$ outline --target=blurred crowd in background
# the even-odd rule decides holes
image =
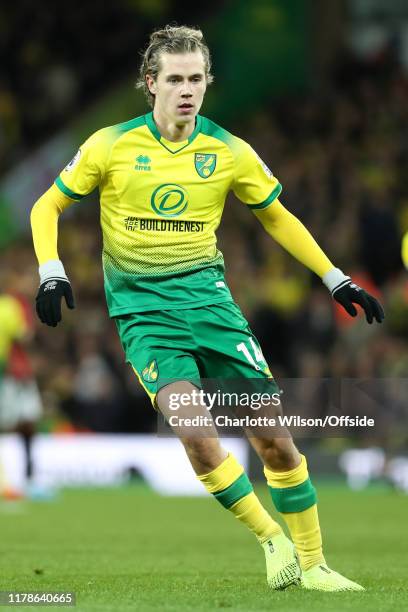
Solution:
[[[334,264],[376,296],[384,305],[387,320],[381,325],[367,325],[361,314],[355,321],[337,309],[322,282],[274,243],[254,217],[239,201],[229,195],[218,237],[226,263],[226,275],[230,288],[261,344],[272,371],[283,388],[285,378],[403,378],[408,370],[408,281],[400,259],[401,236],[408,228],[408,80],[392,45],[385,45],[381,53],[364,61],[342,48],[323,90],[271,100],[261,108],[247,114],[237,123],[223,126],[249,142],[283,184],[282,203],[305,223]],[[113,320],[109,320],[104,300],[98,203],[95,194],[84,203],[73,205],[76,213],[61,218],[59,229],[59,252],[72,283],[77,305],[72,313],[64,309],[63,324],[52,330],[34,321],[35,335],[28,348],[44,404],[44,416],[39,426],[43,431],[155,431],[157,418],[124,356]],[[21,157],[24,151],[67,121],[90,90],[103,91],[118,63],[120,47],[126,48],[126,29],[120,28],[121,42],[109,35],[109,44],[102,38],[92,38],[90,43],[99,45],[92,55],[85,52],[87,41],[80,31],[71,45],[41,67],[48,41],[33,28],[25,40],[8,40],[16,46],[15,62],[0,82],[0,163],[3,169]],[[2,289],[21,295],[32,305],[37,287],[37,263],[28,237],[2,251]],[[368,443],[403,448],[407,441],[397,420]],[[35,62],[43,77],[34,90],[25,75],[24,65]],[[116,3],[106,5],[98,15],[107,25],[115,22]],[[134,69],[135,55],[128,57],[123,69]],[[100,58],[100,72],[86,62]],[[46,34],[66,42],[67,37],[51,31]],[[75,11],[64,12],[64,19],[75,19]]]
[[[102,6],[92,1],[71,0],[69,6],[44,0],[39,11],[37,6],[28,0],[20,0],[0,7],[0,54],[4,59],[0,73],[0,173],[9,168],[37,145],[42,143],[76,115],[91,101],[95,100],[127,74],[136,74],[139,49],[146,41],[151,30],[171,13],[173,20],[183,19],[183,7],[174,0],[119,0]],[[207,12],[209,7],[189,5],[189,16],[194,21]],[[221,8],[223,0],[216,3]]]
[[[128,48],[126,24],[132,23],[125,19],[121,28],[116,28],[122,19],[122,3],[109,4],[96,14],[92,5],[84,3],[79,15],[75,1],[68,12],[63,5],[55,10],[44,10],[40,19],[36,18],[36,7],[28,1],[15,2],[13,7],[4,8],[0,22],[2,28],[0,40],[2,54],[8,61],[3,64],[0,85],[0,163],[2,169],[9,167],[33,146],[42,142],[64,123],[70,119],[81,103],[86,103],[87,97],[98,94],[109,79],[104,78],[105,71],[109,73],[122,64],[121,50]],[[87,19],[96,21],[94,29],[86,28]],[[115,31],[124,39],[124,45],[119,45]],[[111,26],[111,35],[104,37],[99,34],[107,31]],[[87,51],[90,45],[93,52]]]

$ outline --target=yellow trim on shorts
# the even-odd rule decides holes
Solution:
[[[143,381],[141,377],[135,368],[134,368],[132,364],[131,366],[137,377],[141,385],[146,392],[150,399],[152,403],[154,409],[157,410],[158,408],[157,409],[156,399],[157,393],[152,393],[148,390]]]

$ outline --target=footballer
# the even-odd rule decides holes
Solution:
[[[287,210],[278,199],[283,187],[248,143],[199,114],[207,87],[212,82],[210,54],[200,30],[183,26],[168,26],[152,33],[141,64],[138,86],[145,90],[152,112],[93,133],[43,196],[34,205],[31,216],[34,246],[39,263],[40,286],[36,300],[37,314],[43,323],[55,327],[61,319],[61,301],[64,296],[68,308],[75,308],[71,286],[57,251],[57,224],[60,213],[98,187],[100,195],[105,295],[110,316],[114,319],[127,359],[157,409],[168,418],[170,395],[194,391],[200,378],[229,378],[273,380],[258,343],[231,294],[225,279],[223,256],[217,248],[216,233],[229,190],[259,219],[268,234],[306,267],[318,275],[334,297],[352,317],[358,315],[354,303],[363,307],[368,323],[383,321],[384,314],[378,302],[331,263],[302,223]],[[268,585],[275,590],[299,583],[304,589],[327,591],[356,591],[364,588],[329,568],[324,557],[315,490],[310,479],[305,456],[298,451],[291,437],[249,437],[261,461],[274,505],[288,525],[290,540],[261,504],[241,464],[222,446],[213,426],[211,436],[201,437],[180,433],[180,437],[197,477],[213,496],[256,536],[265,553]]]

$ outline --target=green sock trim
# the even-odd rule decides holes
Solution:
[[[213,493],[214,497],[227,509],[228,509],[238,501],[242,498],[246,496],[253,491],[253,487],[247,476],[245,472],[235,480],[230,486],[223,490]]]
[[[269,486],[270,491],[273,502],[277,510],[282,513],[292,513],[304,511],[317,503],[317,498],[316,491],[309,478],[305,482],[293,487],[281,488],[277,488]]]

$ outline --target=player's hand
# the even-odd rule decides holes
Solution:
[[[60,279],[50,278],[41,283],[36,299],[36,308],[37,314],[42,323],[55,327],[61,320],[61,301],[64,296],[66,304],[69,309],[74,309],[75,305],[72,289],[68,280]]]
[[[371,295],[363,289],[350,280],[341,284],[338,288],[334,288],[332,292],[333,298],[345,309],[347,313],[353,317],[357,316],[357,310],[353,304],[357,304],[361,306],[365,313],[367,322],[371,325],[374,319],[380,324],[383,320],[385,315],[381,304]]]
[[[371,325],[374,319],[380,324],[383,320],[385,315],[381,304],[372,296],[362,288],[354,283],[351,278],[347,276],[338,268],[333,268],[323,276],[322,281],[331,292],[333,297],[346,311],[349,315],[353,317],[357,316],[357,310],[354,304],[359,304],[365,313],[367,322]]]

